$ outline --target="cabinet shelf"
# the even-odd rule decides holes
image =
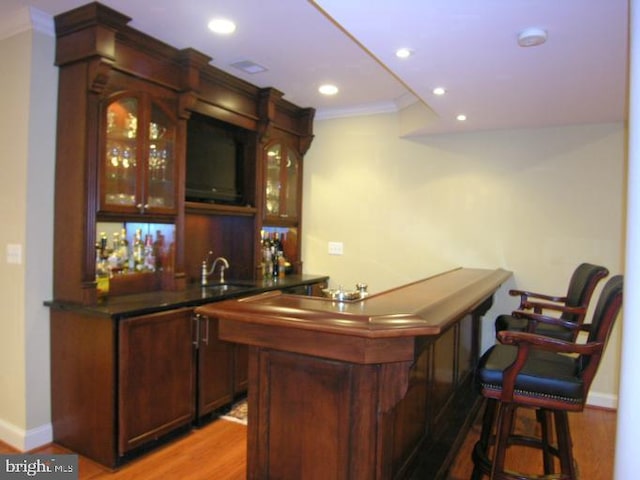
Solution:
[[[249,206],[241,206],[218,204],[194,202],[185,202],[185,212],[192,213],[225,215],[246,216],[255,216],[258,208]]]
[[[297,218],[279,217],[270,217],[262,223],[264,227],[280,228],[295,228],[299,227],[299,222]]]

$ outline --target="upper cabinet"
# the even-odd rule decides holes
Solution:
[[[265,196],[264,203],[265,225],[294,225],[298,223],[300,212],[301,188],[301,163],[299,153],[287,144],[280,142],[269,144],[265,150],[265,185],[264,190]]]
[[[103,122],[104,147],[101,152],[99,198],[99,213],[121,213],[139,215],[151,214],[158,215],[166,214],[175,215],[177,207],[176,172],[176,143],[177,119],[162,103],[146,93],[127,93],[116,94],[105,102]]]
[[[245,278],[257,275],[260,270],[261,232],[264,226],[292,228],[286,243],[296,274],[301,272],[300,245],[301,161],[312,140],[313,108],[300,108],[284,99],[283,93],[271,88],[259,88],[210,65],[211,58],[190,48],[179,50],[128,26],[131,18],[96,1],[56,16],[56,65],[59,71],[54,246],[54,300],[95,304],[102,294],[115,295],[161,289],[178,290],[200,279],[202,261],[212,252],[229,260],[234,277]],[[115,252],[131,250],[141,235],[147,248],[165,245],[154,257],[156,268],[141,270],[112,265],[111,242]],[[103,223],[115,224],[117,229],[106,242],[107,233],[100,230]],[[171,231],[171,243],[163,230]]]

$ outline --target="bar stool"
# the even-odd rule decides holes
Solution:
[[[487,399],[480,439],[474,447],[472,455],[474,466],[473,479],[478,480],[484,475],[490,475],[491,479],[517,479],[536,478],[577,479],[567,412],[581,412],[610,334],[621,307],[623,294],[623,276],[617,275],[608,280],[599,297],[590,324],[583,324],[579,329],[589,332],[585,343],[576,343],[527,332],[501,331],[497,336],[500,343],[493,346],[481,357],[475,373],[481,395]],[[510,445],[520,445],[541,449],[545,477],[506,471],[504,467],[507,450]],[[515,416],[519,407],[533,408],[542,426],[541,437],[514,434],[513,425]],[[556,440],[554,445],[551,433],[552,420],[555,424]],[[555,473],[555,456],[560,460],[560,474]]]
[[[495,322],[496,333],[504,330],[532,332],[565,340],[574,340],[579,331],[577,327],[583,323],[594,291],[599,282],[609,274],[608,269],[602,266],[582,262],[575,270],[570,279],[566,296],[556,296],[520,290],[510,290],[509,294],[513,296],[520,296],[520,304],[517,310],[512,313],[498,316]],[[545,314],[546,322],[541,320],[538,316],[550,311],[560,314],[554,323],[554,317]]]

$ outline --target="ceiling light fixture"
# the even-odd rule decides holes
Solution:
[[[399,48],[395,53],[398,58],[400,58],[404,59],[409,57],[414,53],[412,49],[406,48]]]
[[[225,18],[214,18],[208,23],[208,27],[212,32],[223,35],[227,35],[233,33],[236,29],[236,24],[232,21]]]
[[[321,85],[318,90],[321,94],[326,95],[334,95],[338,93],[338,87],[334,85],[330,84],[324,84],[326,85]]]
[[[534,28],[528,28],[524,30],[519,34],[518,39],[518,44],[522,47],[528,47],[540,45],[546,42],[547,38],[547,31],[540,28],[532,27]]]
[[[432,92],[433,94],[439,96],[443,95],[446,93],[446,89],[443,87],[437,87],[432,90]]]
[[[458,121],[462,122],[467,120],[467,116],[463,114],[458,114],[456,118]]]

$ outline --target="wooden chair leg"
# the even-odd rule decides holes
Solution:
[[[485,408],[483,416],[480,438],[474,447],[473,457],[474,467],[471,480],[480,480],[483,475],[483,470],[481,467],[481,463],[488,458],[489,451],[498,404],[497,400],[491,399],[485,399]]]
[[[541,442],[542,448],[543,466],[545,475],[553,474],[555,471],[555,466],[554,457],[551,451],[553,440],[552,432],[551,415],[549,411],[545,409],[538,409],[536,412],[536,416],[541,428]]]
[[[513,424],[514,415],[516,410],[516,405],[509,403],[500,403],[498,414],[495,445],[492,464],[491,479],[498,478],[504,470],[505,459]]]
[[[560,459],[561,471],[563,474],[568,475],[570,479],[577,479],[577,474],[572,451],[572,443],[568,418],[568,413],[565,411],[554,411],[557,440]]]
[[[493,399],[487,399],[483,418],[482,429],[480,439],[481,444],[485,449],[486,452],[489,447],[494,423],[498,406],[498,401]]]

